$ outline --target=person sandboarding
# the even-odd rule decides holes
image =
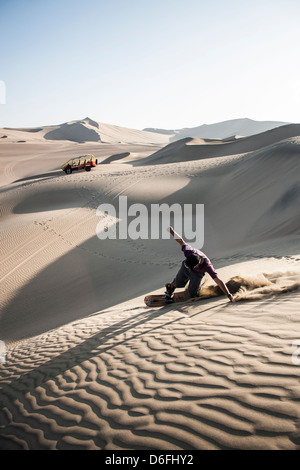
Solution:
[[[145,302],[147,306],[157,306],[185,300],[188,298],[192,298],[199,297],[200,294],[201,282],[205,274],[208,273],[224,294],[228,297],[229,301],[233,302],[233,297],[226,285],[218,276],[209,258],[201,251],[194,248],[183,240],[181,236],[174,231],[173,227],[169,227],[169,231],[173,237],[180,245],[185,257],[177,274],[172,282],[166,284],[166,288],[165,297],[159,296],[145,296]],[[186,286],[189,281],[187,291],[176,293],[174,292],[176,288],[182,288]]]

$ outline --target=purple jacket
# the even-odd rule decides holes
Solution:
[[[186,258],[190,257],[189,256],[194,254],[199,255],[203,258],[203,262],[200,265],[200,266],[195,269],[194,268],[194,272],[204,273],[208,273],[214,280],[217,276],[217,273],[214,268],[210,260],[202,251],[195,249],[189,245],[187,244],[186,244],[182,246],[182,250]]]

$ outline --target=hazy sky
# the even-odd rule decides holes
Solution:
[[[139,129],[147,127],[175,128],[190,127],[236,118],[247,117],[257,120],[275,120],[300,123],[300,0],[32,0],[0,0],[0,127],[20,127],[56,124],[88,116],[101,122]]]

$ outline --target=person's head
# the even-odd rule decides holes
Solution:
[[[189,269],[192,270],[197,266],[202,263],[203,259],[200,255],[195,254],[188,256],[185,262],[185,266]]]

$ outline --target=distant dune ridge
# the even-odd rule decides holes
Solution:
[[[236,136],[248,136],[261,133],[274,128],[289,124],[288,122],[270,121],[256,121],[246,118],[242,119],[235,119],[207,125],[205,124],[192,128],[186,128],[174,130],[169,130],[150,128],[143,129],[146,131],[165,134],[170,136],[170,143],[187,137],[191,137],[209,139],[224,139]]]
[[[41,127],[28,129],[12,129],[7,128],[0,130],[0,139],[4,138],[11,141],[18,141],[22,140],[28,142],[48,140],[53,141],[70,141],[79,143],[83,142],[118,143],[146,143],[162,144],[167,143],[168,139],[162,135],[156,133],[125,128],[108,124],[99,123],[87,117],[82,120],[72,121],[58,125]]]
[[[163,164],[183,161],[187,161],[225,156],[232,154],[241,154],[261,149],[293,137],[300,136],[300,124],[290,124],[266,131],[256,135],[237,139],[226,139],[218,141],[211,140],[207,141],[203,139],[188,137],[172,143],[159,150],[150,156],[146,157],[145,161],[141,161],[140,164]]]
[[[251,122],[241,121],[243,128],[224,123],[210,136],[190,136],[170,142],[176,134],[140,131],[103,124],[88,118],[55,126],[47,126],[30,129],[1,129],[0,134],[0,208],[1,226],[0,255],[0,339],[6,351],[0,358],[0,449],[21,450],[164,450],[173,451],[201,449],[300,450],[299,376],[300,358],[300,183],[300,124],[287,124],[242,137]],[[119,196],[126,196],[132,212],[140,203],[147,210],[154,204],[204,205],[204,252],[210,257],[217,272],[235,295],[231,304],[209,276],[205,274],[200,298],[156,309],[145,306],[143,297],[150,292],[163,293],[165,284],[173,279],[183,259],[179,245],[172,239],[130,238],[98,240],[96,228],[106,215],[96,212],[100,204],[118,205]],[[69,157],[92,152],[100,163],[96,168],[67,175],[59,168]],[[151,227],[151,216],[144,219]],[[188,213],[185,220],[193,221]]]
[[[58,125],[24,129],[17,129],[7,128],[0,130],[0,138],[7,138],[11,140],[15,139],[29,141],[35,141],[38,139],[55,140],[54,141],[66,140],[76,142],[128,143],[151,143],[164,144],[180,140],[187,137],[191,137],[209,139],[223,139],[232,138],[235,136],[247,136],[260,133],[278,127],[288,124],[288,123],[273,121],[255,121],[248,119],[237,119],[210,125],[203,125],[193,128],[187,128],[179,130],[168,130],[149,128],[142,131],[101,123],[87,117],[82,120],[72,121]]]

